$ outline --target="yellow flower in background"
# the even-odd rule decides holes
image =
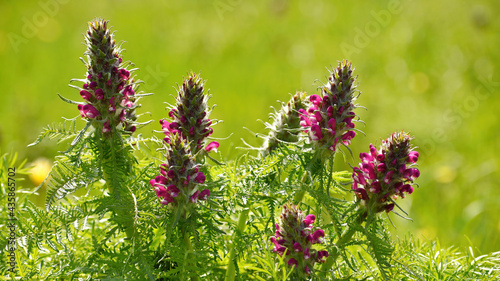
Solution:
[[[45,158],[38,158],[30,164],[32,167],[30,171],[29,177],[34,186],[39,186],[44,180],[47,176],[50,171],[52,166],[52,162]]]

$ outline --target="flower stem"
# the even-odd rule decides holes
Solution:
[[[235,279],[236,272],[235,271],[235,254],[236,256],[235,242],[236,236],[238,232],[243,232],[246,226],[246,223],[248,219],[249,213],[249,208],[242,210],[239,216],[237,227],[238,231],[233,234],[231,249],[229,255],[229,261],[226,273],[225,281],[234,281]]]
[[[189,260],[189,256],[193,251],[193,249],[190,238],[189,231],[186,229],[184,232],[184,236],[183,238],[185,246],[187,250],[185,257],[186,260]],[[193,277],[192,275],[192,280],[198,281],[200,280],[198,276],[194,275]]]
[[[294,200],[297,204],[301,202],[302,202],[303,199],[305,195],[306,190],[302,189],[296,192],[294,196]],[[307,170],[302,177],[301,182],[301,183],[305,184],[309,181],[308,180],[307,174],[308,176]]]
[[[356,232],[358,230],[354,227],[350,226],[348,226],[347,230],[342,234],[336,243],[336,248],[334,253],[329,257],[328,261],[324,264],[322,269],[327,269],[327,264],[333,264],[339,256],[342,249],[345,248],[345,245],[350,242],[353,236]],[[358,212],[358,216],[354,223],[358,225],[360,225],[363,223],[367,216],[367,214],[365,210],[360,211],[362,212]]]

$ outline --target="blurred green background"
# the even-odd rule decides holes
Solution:
[[[147,137],[159,129],[158,120],[167,116],[164,102],[173,102],[174,88],[190,70],[201,72],[212,95],[211,104],[218,104],[211,117],[225,121],[215,127],[214,137],[231,137],[220,142],[223,158],[231,159],[245,151],[234,149],[242,145],[241,138],[258,147],[260,140],[242,127],[258,133],[265,133],[263,125],[256,119],[267,120],[271,105],[277,106],[276,100],[288,100],[289,94],[299,90],[317,94],[316,87],[327,80],[328,68],[344,58],[351,60],[356,69],[361,95],[357,101],[368,109],[357,111],[366,124],[363,129],[367,136],[357,135],[351,146],[355,156],[346,160],[356,166],[359,153],[367,150],[370,143],[378,144],[393,132],[403,129],[412,133],[421,153],[419,164],[421,170],[420,187],[407,199],[399,201],[414,221],[410,222],[391,215],[397,228],[390,231],[402,237],[410,232],[423,239],[439,238],[444,246],[456,245],[469,246],[469,238],[481,253],[500,250],[500,138],[498,117],[500,80],[500,1],[404,1],[287,1],[283,0],[255,1],[236,0],[178,1],[84,1],[66,0],[0,1],[0,84],[2,90],[0,112],[0,148],[2,152],[13,151],[32,161],[42,158],[52,159],[62,147],[50,141],[28,148],[45,125],[78,115],[77,107],[61,102],[56,93],[75,100],[80,98],[78,92],[67,86],[71,78],[84,78],[85,68],[79,59],[84,53],[83,36],[89,21],[97,17],[108,19],[116,32],[116,40],[126,40],[124,59],[133,61],[140,70],[135,74],[146,83],[140,88],[156,94],[141,100],[143,112],[151,112],[141,120],[154,119],[153,123],[139,131]],[[349,169],[340,156],[336,159],[339,169]]]

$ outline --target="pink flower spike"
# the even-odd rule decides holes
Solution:
[[[89,86],[90,89],[95,89],[97,85],[97,82],[94,81],[90,83]]]
[[[288,261],[288,265],[291,267],[295,266],[295,268],[298,264],[297,260],[295,258],[292,258]]]
[[[315,218],[316,218],[314,214],[310,214],[308,215],[307,215],[303,221],[303,223],[307,226],[308,226],[314,223],[315,222]]]
[[[196,175],[195,181],[200,184],[203,184],[205,182],[206,178],[204,174],[202,173],[204,172],[198,172],[197,177]]]
[[[198,196],[198,199],[203,201],[208,199],[209,194],[210,196],[210,191],[207,189],[203,189],[205,190],[202,190]]]
[[[216,141],[214,141],[210,143],[205,147],[205,151],[208,152],[212,151],[212,150],[216,152],[217,152],[218,146],[219,148],[219,143]]]

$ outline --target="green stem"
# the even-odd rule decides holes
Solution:
[[[305,195],[306,191],[303,189],[301,189],[296,192],[294,196],[294,201],[298,203],[302,202],[303,199]],[[307,171],[305,171],[303,176],[302,177],[301,182],[305,184],[306,183],[308,183],[308,179],[307,175],[308,175]]]
[[[183,238],[185,246],[187,250],[185,257],[186,260],[189,260],[189,256],[192,254],[193,250],[189,233],[190,232],[186,229],[184,233],[184,237]],[[191,279],[197,281],[199,281],[200,280],[198,276],[194,275]]]
[[[236,272],[235,271],[235,261],[236,263],[235,257],[236,253],[235,244],[236,237],[238,232],[243,232],[246,226],[246,223],[248,219],[249,213],[249,208],[242,210],[239,216],[237,227],[237,231],[233,234],[232,243],[229,255],[229,261],[226,273],[225,281],[234,281],[235,279]]]
[[[327,259],[330,260],[330,258],[332,262],[328,261],[323,265],[322,269],[327,266],[325,265],[327,264],[334,263],[340,254],[341,250],[345,248],[345,244],[349,243],[356,232],[356,228],[348,226],[347,230],[341,236],[336,243],[337,247],[337,250]],[[359,214],[357,218],[355,223],[361,225],[364,221],[366,219],[367,215],[366,211],[362,210]]]

